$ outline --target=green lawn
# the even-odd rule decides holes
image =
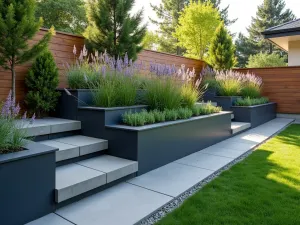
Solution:
[[[230,170],[224,172],[217,178],[191,197],[180,207],[161,220],[157,225],[235,225],[300,225],[300,125],[292,125],[284,131],[261,146],[252,154],[248,158],[232,167]]]

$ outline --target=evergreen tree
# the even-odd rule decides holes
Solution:
[[[29,47],[28,43],[34,36],[39,30],[43,23],[42,19],[36,21],[35,14],[36,4],[35,0],[1,0],[0,3],[0,66],[7,70],[10,70],[12,75],[12,99],[15,100],[16,92],[15,82],[16,78],[16,73],[15,69],[17,65],[22,64],[28,61],[36,56],[40,53],[46,48],[51,37],[54,32],[54,29],[50,29],[50,31],[37,43],[30,47]]]
[[[37,57],[30,70],[25,80],[26,85],[28,90],[28,92],[26,96],[25,101],[28,107],[32,112],[36,113],[38,117],[43,116],[52,110],[55,110],[56,105],[60,94],[56,90],[59,83],[59,75],[57,66],[51,53],[49,50],[47,50],[41,54]]]
[[[90,22],[96,26],[97,32],[90,32],[88,35],[88,43],[95,49],[101,52],[107,51],[107,53],[116,58],[120,57],[124,57],[126,52],[127,52],[130,59],[136,60],[137,54],[143,49],[141,44],[146,32],[146,25],[141,26],[143,15],[142,10],[134,15],[129,14],[130,13],[136,0],[97,0],[94,4],[95,7],[91,8]]]
[[[41,17],[45,20],[43,25],[45,28],[49,28],[53,25],[57,31],[63,31],[68,33],[81,34],[84,30],[87,24],[86,18],[85,5],[84,0],[38,0],[37,4],[37,8],[36,15],[39,19]]]
[[[184,54],[184,50],[178,46],[178,40],[173,35],[178,24],[179,20],[180,13],[183,9],[191,0],[162,0],[162,3],[158,6],[150,4],[152,8],[155,12],[159,20],[155,20],[150,18],[151,22],[159,26],[159,31],[161,35],[159,39],[159,50],[163,52],[180,55]]]
[[[232,38],[229,34],[223,23],[221,23],[218,28],[217,28],[214,36],[211,42],[209,52],[209,61],[210,63],[213,67],[214,68],[218,70],[224,70],[231,69],[236,64],[235,51],[235,47],[232,42]]]
[[[244,36],[240,35],[236,43],[238,51],[239,64],[239,65],[244,67],[250,55],[254,54],[258,54],[259,52],[270,53],[276,52],[282,55],[283,53],[282,51],[266,40],[264,38],[261,34],[261,32],[271,27],[276,26],[295,19],[295,17],[291,10],[285,8],[285,0],[265,0],[258,8],[256,15],[256,17],[252,18],[252,22],[249,28],[247,29],[249,33],[249,38]]]

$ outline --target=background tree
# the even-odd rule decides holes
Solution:
[[[236,64],[235,51],[235,47],[232,41],[232,38],[225,27],[223,21],[216,30],[215,33],[214,37],[212,39],[209,50],[209,62],[215,69],[220,70],[231,69]]]
[[[95,2],[95,7],[91,8],[91,13],[90,22],[94,24],[97,29],[97,33],[89,33],[88,37],[88,41],[91,46],[101,52],[107,51],[110,55],[116,58],[119,56],[124,57],[127,51],[129,58],[134,60],[137,58],[137,54],[143,49],[141,43],[144,37],[146,30],[146,25],[141,26],[143,15],[142,10],[135,14],[136,15],[131,15],[130,13],[135,2],[134,0],[99,0]]]
[[[28,92],[26,96],[25,101],[28,107],[32,112],[36,113],[38,117],[44,116],[52,110],[55,110],[56,105],[60,94],[56,90],[59,83],[59,75],[57,66],[51,53],[49,50],[47,50],[41,54],[37,57],[30,70],[25,80],[26,85],[28,89]]]
[[[220,22],[220,16],[218,11],[210,2],[206,3],[196,2],[190,2],[189,6],[185,7],[179,19],[179,24],[176,29],[174,35],[179,41],[179,45],[187,49],[187,53],[184,55],[186,56],[198,59],[203,59],[209,47],[209,45],[217,27],[219,26]]]
[[[15,82],[16,78],[16,73],[15,69],[17,65],[22,64],[37,56],[40,53],[46,48],[51,37],[54,33],[54,29],[50,29],[48,33],[37,43],[30,47],[28,44],[28,40],[32,39],[34,35],[38,32],[43,23],[42,19],[36,20],[35,14],[36,4],[35,0],[15,0],[11,1],[0,1],[0,66],[7,70],[10,70],[12,74],[12,99],[15,100],[16,92]]]
[[[276,53],[268,54],[270,53],[258,53],[260,54],[252,55],[249,58],[249,60],[247,66],[247,68],[254,68],[273,67],[279,67],[286,66],[287,64],[284,57],[280,57],[280,55]]]
[[[190,0],[162,0],[161,4],[158,6],[150,4],[152,8],[156,13],[158,20],[152,19],[150,18],[151,22],[158,26],[161,37],[158,41],[159,41],[159,50],[163,52],[180,55],[184,54],[184,50],[178,46],[178,42],[177,38],[173,36],[176,26],[178,25],[180,13],[185,6],[189,4]]]
[[[85,1],[83,0],[38,0],[37,5],[37,9],[36,14],[37,18],[43,17],[44,21],[44,27],[49,29],[52,25],[57,30],[69,33],[77,34],[81,34],[85,29],[87,25],[87,22],[85,8]]]
[[[142,42],[143,47],[144,49],[153,50],[157,50],[158,48],[159,43],[158,41],[159,37],[157,33],[149,31],[147,31]]]
[[[158,26],[160,35],[158,41],[159,47],[158,45],[158,50],[163,52],[167,52],[173,54],[182,55],[185,53],[185,49],[179,46],[178,45],[178,41],[179,42],[177,38],[173,36],[173,32],[174,33],[179,21],[180,12],[192,1],[189,0],[162,0],[161,4],[157,6],[151,4],[152,8],[156,13],[158,20],[150,18],[151,22]],[[228,17],[228,10],[229,6],[223,9],[220,8],[221,0],[211,0],[211,2],[215,8],[217,8],[220,12],[223,21],[224,19],[225,25],[229,25],[235,22],[237,20],[230,20]],[[201,3],[205,3],[210,0],[201,0]]]
[[[244,58],[248,59],[251,54],[258,54],[261,50],[262,52],[271,53],[276,52],[282,55],[284,51],[282,51],[266,40],[265,40],[261,34],[261,32],[271,27],[276,26],[295,19],[295,16],[290,9],[285,9],[285,0],[264,0],[264,2],[259,6],[256,15],[256,17],[252,18],[252,22],[249,28],[247,29],[249,34],[249,38],[248,38],[239,34],[239,38],[236,43],[238,51],[238,55],[239,65],[243,67],[245,66],[245,62]],[[250,40],[245,41],[246,38]]]
[[[199,0],[203,3],[205,3],[210,1],[213,5],[216,9],[217,8],[220,13],[222,21],[224,22],[225,26],[229,26],[236,22],[238,20],[236,19],[230,20],[228,16],[228,14],[229,4],[226,8],[222,9],[220,8],[221,2],[221,0]]]

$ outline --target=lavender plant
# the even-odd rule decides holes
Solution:
[[[261,95],[262,82],[262,78],[257,76],[253,74],[247,73],[247,74],[243,76],[243,87],[241,91],[241,96],[245,97],[254,98],[259,98]]]
[[[202,79],[202,84],[203,86],[207,86],[208,89],[216,89],[218,85],[217,86],[216,75],[217,71],[212,68],[208,66],[201,71],[200,76]]]
[[[237,72],[230,70],[226,71],[217,71],[216,74],[215,78],[217,83],[217,91],[219,96],[239,96],[243,87],[244,82],[244,78],[243,75]]]
[[[11,90],[8,96],[1,109],[0,122],[0,154],[5,154],[20,151],[22,150],[25,143],[25,139],[27,135],[26,133],[26,129],[20,129],[25,127],[23,123],[26,118],[26,111],[21,120],[17,120],[20,119],[20,106],[15,101],[12,97],[12,93]],[[34,123],[33,122],[35,118],[35,115],[30,119],[30,123]]]

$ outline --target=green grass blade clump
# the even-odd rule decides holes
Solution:
[[[146,101],[149,108],[153,110],[156,109],[162,111],[165,109],[175,109],[180,108],[181,104],[181,88],[180,86],[174,79],[170,78],[164,78],[166,79],[158,78],[153,78],[149,80],[148,80],[145,86],[147,92],[146,95]]]
[[[269,102],[269,99],[265,97],[257,98],[253,98],[248,97],[241,99],[237,99],[235,103],[236,106],[251,106],[265,104]]]
[[[192,117],[193,115],[193,111],[191,109],[187,108],[181,108],[179,109],[178,110],[178,119],[188,119]]]
[[[189,109],[193,108],[193,107],[200,97],[200,95],[198,89],[193,84],[189,82],[189,83],[184,84],[181,89],[182,106],[184,107],[191,108]]]

